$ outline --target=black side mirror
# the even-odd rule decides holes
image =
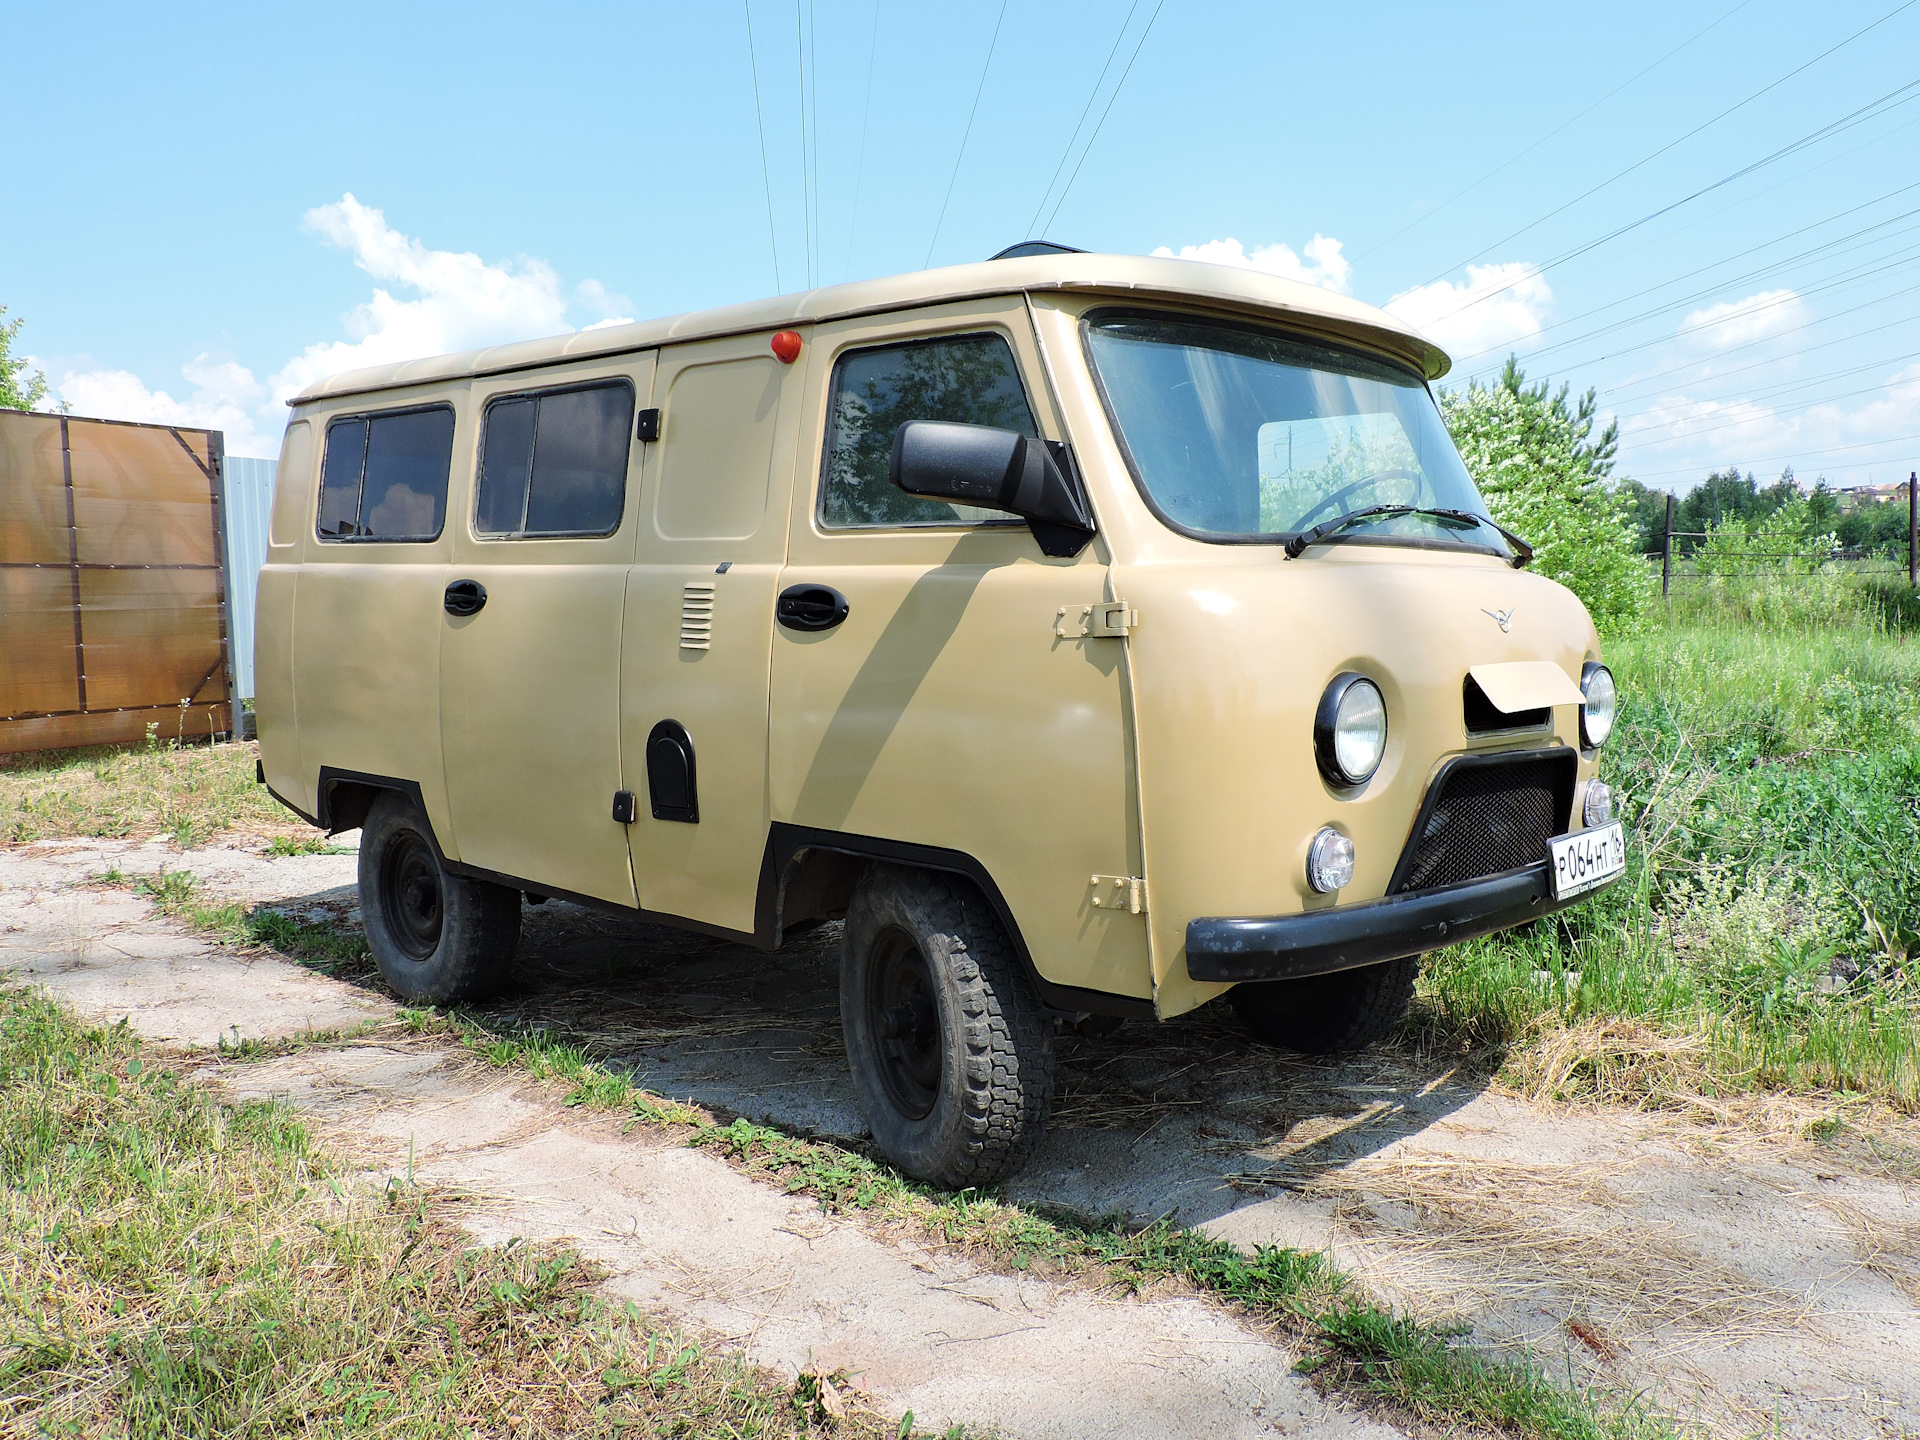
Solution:
[[[1024,517],[1044,554],[1064,558],[1079,554],[1096,533],[1091,511],[1067,446],[1000,429],[959,423],[923,420],[906,422],[896,433],[890,459],[890,481],[908,494],[973,506],[1003,510]]]

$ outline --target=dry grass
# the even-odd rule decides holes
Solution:
[[[594,1295],[595,1271],[572,1252],[517,1244],[476,1248],[457,1227],[457,1201],[406,1183],[373,1187],[320,1147],[284,1109],[256,1104],[231,1105],[142,1051],[128,1030],[86,1031],[47,1000],[15,991],[0,999],[0,1435],[266,1436],[275,1434],[432,1436],[710,1435],[714,1436],[896,1435],[840,1377],[809,1375],[790,1385],[631,1309],[612,1310]]]
[[[0,845],[77,837],[150,839],[164,834],[186,849],[220,836],[278,838],[288,850],[315,839],[315,832],[277,803],[256,781],[257,747],[253,742],[110,747],[0,755]]]

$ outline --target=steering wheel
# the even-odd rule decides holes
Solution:
[[[1409,503],[1417,496],[1424,477],[1420,473],[1404,468],[1391,468],[1367,476],[1350,483],[1324,498],[1297,520],[1292,528],[1297,532],[1306,530],[1316,516],[1364,487],[1388,480],[1402,480],[1411,482],[1413,489],[1408,501],[1391,503]]]

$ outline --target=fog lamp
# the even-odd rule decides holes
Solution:
[[[1588,662],[1583,668],[1580,685],[1584,698],[1580,713],[1581,742],[1585,748],[1596,749],[1605,743],[1613,726],[1617,705],[1617,693],[1614,678],[1608,668],[1596,662]]]
[[[1351,671],[1335,677],[1324,693],[1315,715],[1315,749],[1320,768],[1330,781],[1341,786],[1360,785],[1375,773],[1384,755],[1387,733],[1387,712],[1382,694],[1373,682]]]
[[[1609,824],[1613,818],[1613,793],[1607,784],[1596,778],[1587,783],[1582,807],[1584,824],[1589,828]]]
[[[1339,890],[1351,882],[1354,870],[1355,848],[1350,838],[1330,827],[1324,827],[1315,835],[1310,845],[1307,860],[1307,878],[1312,889],[1320,893],[1329,893]]]

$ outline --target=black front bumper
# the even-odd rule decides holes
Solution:
[[[1597,890],[1561,902],[1552,899],[1545,862],[1521,870],[1451,886],[1390,896],[1379,900],[1280,917],[1260,918],[1199,918],[1188,923],[1186,941],[1188,974],[1196,981],[1229,982],[1296,978],[1355,968],[1425,952],[1521,924],[1564,909]]]

